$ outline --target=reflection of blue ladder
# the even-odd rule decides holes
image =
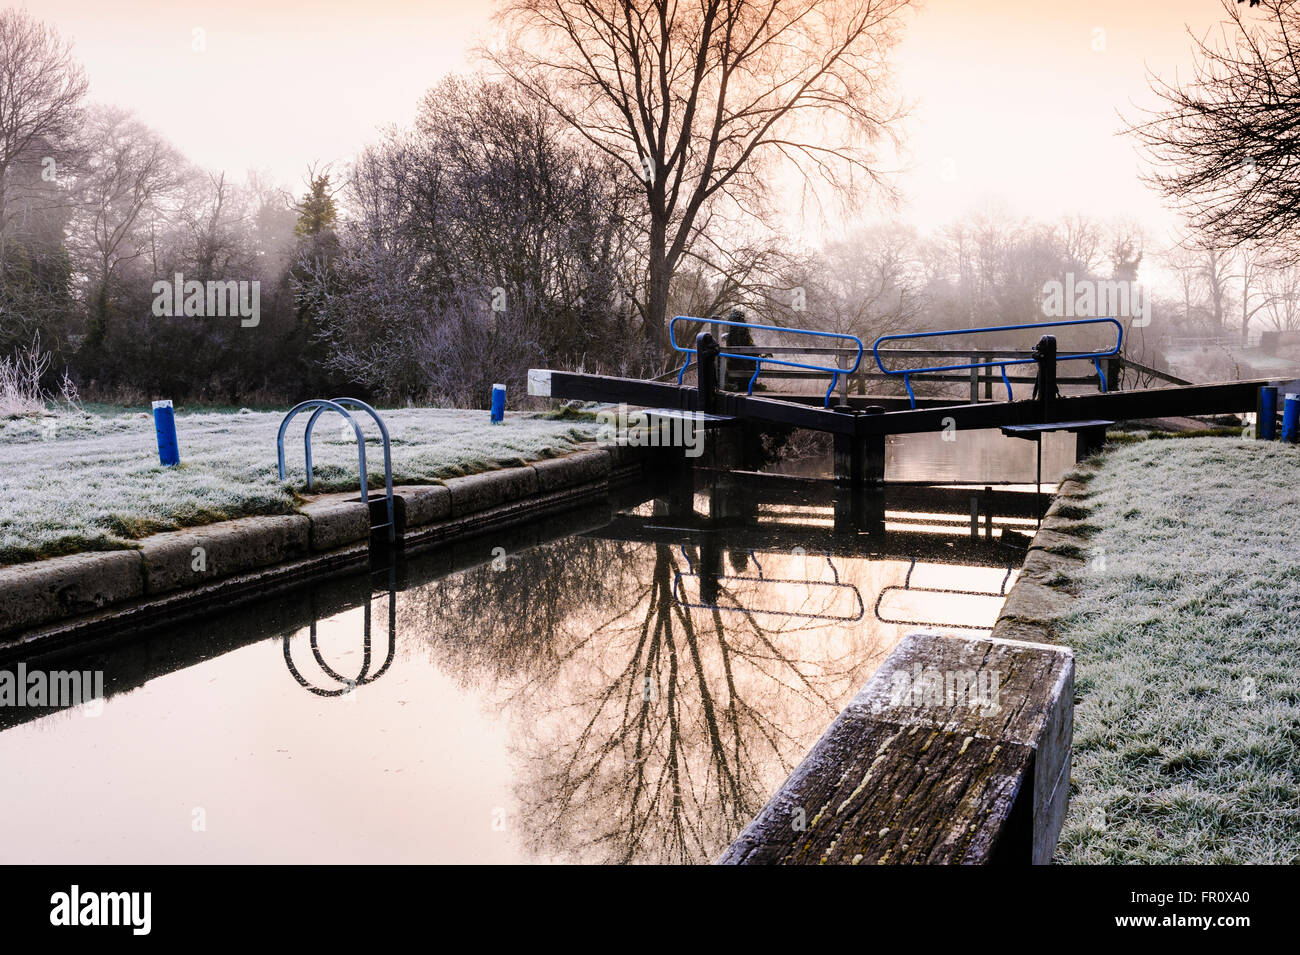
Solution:
[[[333,400],[313,399],[299,403],[286,414],[279,428],[277,439],[277,453],[278,473],[280,481],[286,480],[284,438],[289,422],[299,413],[310,408],[315,409],[307,423],[304,440],[305,452],[306,488],[310,491],[313,487],[313,477],[311,439],[316,421],[326,411],[336,411],[351,425],[357,441],[361,500],[369,508],[368,483],[364,433],[347,407],[366,412],[377,423],[382,436],[384,460],[387,523],[370,526],[371,532],[386,528],[389,544],[395,541],[396,524],[394,514],[390,437],[384,421],[375,409],[358,399],[342,397]]]
[[[368,594],[364,609],[363,636],[363,657],[360,672],[354,680],[340,674],[326,662],[319,646],[315,612],[309,627],[309,645],[314,658],[321,671],[341,685],[340,688],[322,688],[314,685],[303,675],[294,662],[291,650],[293,634],[286,633],[283,640],[283,654],[288,670],[298,684],[315,695],[326,697],[343,697],[357,687],[373,683],[389,670],[395,659],[396,593],[395,584],[390,576],[388,599],[388,623],[387,636],[388,648],[383,664],[373,673],[369,672],[372,664],[371,605],[372,597]]]

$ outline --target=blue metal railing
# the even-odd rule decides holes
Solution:
[[[828,406],[841,375],[850,375],[858,370],[865,348],[860,338],[850,334],[815,331],[810,330],[686,316],[676,316],[669,323],[669,344],[675,351],[691,355],[697,354],[694,346],[684,346],[677,343],[675,333],[677,323],[684,321],[702,324],[744,328],[755,331],[771,331],[811,337],[835,339],[855,343],[857,353],[850,367],[827,366],[751,354],[743,354],[721,351],[718,357],[755,362],[755,370],[748,383],[747,394],[752,395],[755,383],[764,363],[805,369],[832,374],[831,384],[827,391],[824,406]],[[678,372],[678,385],[682,383],[685,372],[692,362],[689,358],[686,363]]]
[[[877,365],[884,374],[902,376],[912,407],[915,408],[915,398],[910,381],[912,375],[926,373],[998,367],[1007,390],[1008,400],[1013,400],[1011,385],[1006,373],[1006,365],[1034,364],[1036,360],[1032,357],[999,359],[990,361],[934,366],[911,369],[888,369],[883,364],[879,349],[882,342],[918,338],[927,338],[1018,330],[1108,323],[1115,326],[1117,333],[1115,346],[1108,350],[1057,355],[1057,361],[1077,359],[1091,360],[1097,371],[1102,392],[1107,391],[1107,382],[1099,359],[1115,356],[1121,351],[1123,340],[1123,325],[1112,317],[1060,321],[888,335],[877,337],[871,349]]]

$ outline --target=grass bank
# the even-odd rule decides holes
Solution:
[[[125,548],[147,534],[257,514],[290,513],[298,505],[305,480],[302,436],[307,414],[295,419],[286,438],[287,481],[279,481],[276,471],[276,435],[283,412],[177,413],[177,425],[182,464],[170,469],[159,465],[151,413],[94,408],[94,413],[65,411],[0,419],[0,565],[81,551]],[[391,434],[394,483],[423,483],[567,453],[596,434],[591,422],[513,413],[500,425],[490,425],[486,411],[404,409],[382,412]],[[354,437],[337,416],[329,415],[318,422],[312,445],[317,491],[342,491],[359,488]],[[383,487],[382,455],[376,427],[364,421],[370,486]]]
[[[1057,852],[1058,861],[1070,863],[1292,863],[1300,861],[1300,522],[1300,449],[1233,438],[1200,437],[1174,441],[1146,440],[1110,447],[1082,474],[1089,490],[1078,517],[1091,528],[1084,565],[1067,584],[1078,596],[1074,612],[1061,622],[1061,640],[1076,651],[1076,707],[1071,804]]]

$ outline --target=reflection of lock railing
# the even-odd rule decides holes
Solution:
[[[865,604],[857,586],[840,582],[837,569],[828,555],[824,555],[833,577],[833,582],[809,579],[767,577],[754,551],[747,551],[749,558],[759,570],[757,576],[745,575],[703,574],[696,572],[695,564],[683,545],[680,549],[689,569],[686,573],[675,571],[672,591],[674,602],[679,606],[687,608],[770,615],[796,619],[815,619],[844,622],[861,620],[865,614]],[[729,606],[714,602],[689,602],[681,590],[683,579],[694,578],[701,581],[701,591],[706,577],[715,585],[720,582],[739,582],[768,584],[817,586],[850,593],[856,602],[857,612],[852,615],[815,613],[799,611],[753,609],[741,606]]]
[[[887,585],[881,589],[874,607],[874,614],[879,622],[895,625],[916,626],[957,629],[988,630],[992,627],[961,623],[955,623],[926,620],[896,619],[888,618],[881,615],[881,606],[887,594],[897,592],[939,594],[952,596],[1005,597],[1013,568],[1008,566],[998,591],[966,590],[950,588],[918,587],[911,586],[911,578],[918,560],[912,558],[903,585]]]
[[[396,607],[395,590],[390,588],[388,595],[387,653],[383,663],[374,673],[369,672],[372,663],[371,610],[371,597],[364,603],[363,646],[363,657],[360,672],[354,680],[340,674],[325,661],[318,642],[317,621],[313,620],[309,627],[309,644],[316,663],[325,674],[343,685],[338,688],[322,688],[314,685],[303,676],[293,662],[291,648],[294,634],[286,634],[284,638],[283,651],[286,664],[290,673],[299,684],[313,694],[326,697],[340,697],[359,686],[373,683],[391,667],[395,656],[395,633]]]

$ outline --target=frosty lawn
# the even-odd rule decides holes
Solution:
[[[89,414],[72,412],[0,419],[0,501],[0,565],[84,550],[114,549],[132,546],[131,541],[155,532],[257,514],[293,512],[304,483],[302,436],[308,414],[298,415],[285,438],[287,482],[281,484],[276,475],[276,434],[283,413],[177,413],[182,464],[175,468],[159,467],[152,418],[148,413]],[[420,483],[563,454],[595,436],[594,424],[511,413],[502,425],[489,425],[486,411],[408,409],[382,412],[391,434],[394,483]],[[338,491],[358,488],[355,439],[336,414],[325,414],[316,425],[312,447],[317,491]],[[367,436],[367,463],[371,488],[383,486],[382,450],[374,423],[357,416]]]
[[[1062,623],[1060,640],[1076,652],[1076,707],[1071,804],[1056,857],[1069,863],[1292,863],[1300,861],[1300,527],[1296,489],[1300,473],[1300,449],[1227,437],[1183,440],[1149,440],[1108,450],[1089,479],[1084,523],[1094,526],[1085,567],[1068,585],[1079,594],[1076,611]]]

